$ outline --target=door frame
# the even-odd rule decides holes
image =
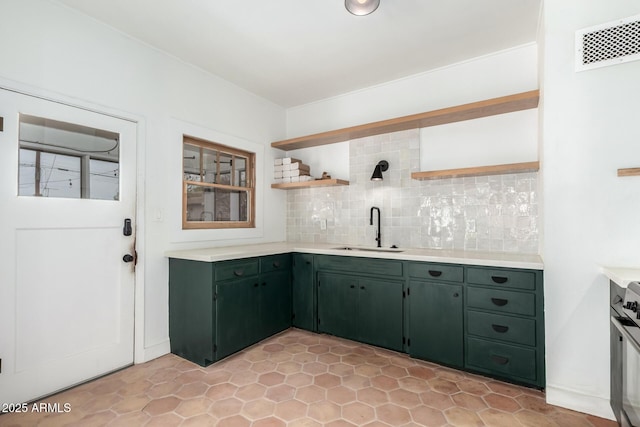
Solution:
[[[144,177],[146,172],[144,156],[146,149],[146,129],[144,117],[138,114],[95,103],[90,101],[65,95],[60,93],[18,82],[0,76],[0,89],[35,98],[112,117],[134,123],[136,127],[136,161],[135,168],[136,180],[135,213],[135,240],[137,254],[145,254],[145,210]],[[144,325],[145,314],[144,307],[144,294],[145,288],[144,275],[145,267],[144,256],[140,256],[137,260],[134,275],[134,332],[133,360],[134,364],[140,364],[164,354],[145,354],[145,347],[144,338],[145,334]]]

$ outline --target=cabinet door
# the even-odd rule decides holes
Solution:
[[[291,326],[291,300],[290,271],[275,271],[261,275],[260,298],[260,325],[259,323],[260,335],[259,340],[263,339],[288,328]]]
[[[213,299],[213,275],[211,263],[177,259],[169,259],[169,329],[171,352],[185,358],[202,366],[206,366],[215,361],[214,346],[214,333],[215,307]]]
[[[358,281],[357,277],[339,274],[319,272],[318,277],[318,331],[342,337],[357,340],[356,309],[357,289]]]
[[[403,287],[401,282],[388,281],[365,278],[360,277],[358,281],[358,293],[357,314],[358,340],[366,343],[401,351],[403,346],[402,340],[403,336]]]
[[[463,367],[463,302],[461,285],[411,281],[410,286],[410,344],[409,351],[411,356],[457,367]]]
[[[216,361],[256,342],[259,334],[257,330],[259,323],[259,294],[260,289],[258,277],[224,282],[216,285],[216,331],[217,346]]]
[[[314,264],[313,266],[314,254],[293,253],[293,259],[292,282],[292,320],[293,326],[310,331],[317,331],[316,308],[314,290]]]

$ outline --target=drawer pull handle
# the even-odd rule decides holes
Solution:
[[[459,298],[459,293],[457,292],[456,291],[453,295],[453,297],[457,298],[458,296]]]
[[[429,275],[433,277],[439,277],[443,274],[442,273],[441,271],[433,270],[428,270]]]
[[[255,284],[252,286],[257,287],[260,285],[258,283],[253,283]]]
[[[242,270],[234,270],[234,275],[238,277],[240,277],[244,275],[244,271]]]
[[[497,306],[505,306],[508,302],[508,300],[507,299],[497,298],[491,298],[492,303]]]
[[[274,268],[279,268],[280,266],[280,262],[278,261],[274,261],[276,262],[272,262],[274,263],[272,264]]]
[[[492,324],[492,327],[495,332],[502,333],[506,333],[509,329],[509,327],[507,326],[502,325]]]
[[[350,288],[353,288],[351,289],[355,288],[355,285],[351,284],[353,285],[350,285]]]
[[[499,276],[491,276],[491,278],[495,283],[499,284],[503,284],[507,282],[508,280],[508,278],[507,277]]]
[[[500,365],[504,365],[508,364],[509,360],[509,358],[502,356],[495,355],[491,355],[491,357],[492,361]]]

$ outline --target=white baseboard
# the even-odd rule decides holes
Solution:
[[[608,398],[587,395],[575,391],[552,386],[547,386],[545,390],[546,398],[547,403],[580,412],[611,420],[616,420]]]
[[[167,340],[151,346],[144,348],[142,352],[138,352],[137,351],[134,364],[139,364],[144,363],[170,353],[170,342],[167,338]]]

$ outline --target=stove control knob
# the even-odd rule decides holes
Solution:
[[[636,317],[638,319],[640,319],[640,311],[638,311]]]
[[[636,301],[632,302],[634,303],[630,303],[630,305],[629,309],[633,311],[633,312],[637,312],[638,310],[638,302]]]

